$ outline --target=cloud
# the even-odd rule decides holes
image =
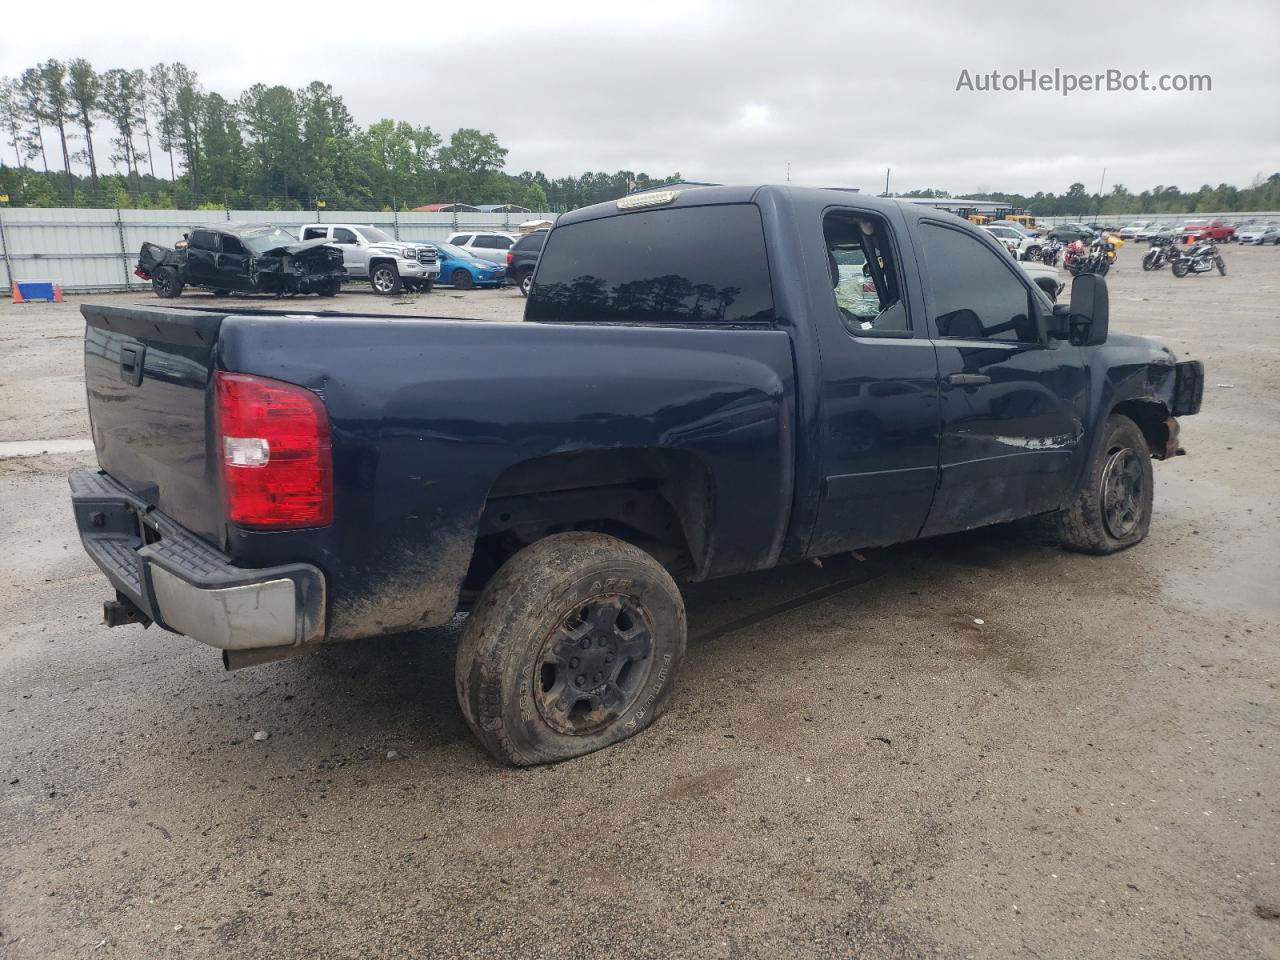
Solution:
[[[893,188],[940,187],[959,194],[982,186],[1013,191],[1064,190],[1073,180],[1095,185],[1100,172],[1134,190],[1167,183],[1193,189],[1205,182],[1245,183],[1280,166],[1274,40],[1280,33],[1280,4],[1247,1],[1221,8],[1207,32],[1201,4],[1163,3],[1157,18],[1141,5],[1111,5],[1104,24],[1032,4],[799,2],[591,4],[557,0],[537,7],[493,1],[419,21],[401,13],[376,21],[392,29],[359,29],[356,23],[280,5],[223,2],[216,19],[186,30],[164,17],[123,22],[99,4],[69,0],[50,31],[38,6],[7,11],[0,74],[12,75],[43,57],[86,56],[101,69],[181,59],[198,70],[206,86],[231,97],[256,81],[301,86],[316,78],[333,84],[362,124],[390,116],[444,131],[467,125],[494,132],[509,150],[508,172],[539,169],[551,176],[621,168],[724,182],[779,181],[790,163],[794,182],[879,189],[890,166]],[[1083,73],[1106,70],[1211,74],[1210,93],[974,93],[955,90],[960,73],[1056,68]]]

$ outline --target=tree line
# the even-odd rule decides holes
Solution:
[[[196,71],[181,62],[156,64],[149,69],[115,67],[100,72],[83,57],[64,62],[53,58],[0,81],[0,128],[7,148],[0,157],[0,192],[11,206],[89,206],[155,208],[313,209],[406,210],[429,202],[514,203],[535,210],[565,210],[614,199],[634,189],[681,178],[677,172],[661,178],[634,171],[594,172],[551,179],[540,171],[505,174],[506,151],[493,133],[462,127],[445,137],[431,128],[385,118],[362,128],[331,85],[317,80],[299,89],[258,83],[231,98],[204,88]],[[983,191],[969,197],[1006,203],[1039,216],[1106,216],[1280,209],[1280,173],[1241,189],[1224,183],[1185,192],[1174,186],[1159,186],[1135,194],[1119,183],[1103,196],[1088,193],[1083,183],[1072,183],[1066,192],[1027,195]],[[948,197],[947,192],[928,188],[901,196]]]
[[[566,209],[617,198],[630,190],[680,177],[653,178],[639,172],[593,173],[552,179],[540,172],[504,173],[507,152],[494,134],[471,128],[456,129],[446,138],[431,128],[387,118],[362,128],[330,84],[315,81],[299,89],[256,83],[232,98],[204,89],[195,70],[182,63],[158,63],[148,70],[113,68],[100,72],[83,57],[64,62],[52,59],[0,81],[0,123],[8,149],[0,159],[0,190],[13,206],[190,207],[298,210],[323,205],[336,209],[407,209],[430,202],[513,203],[535,210]],[[104,138],[110,149],[100,156]]]
[[[964,198],[1005,203],[1012,208],[1026,210],[1036,216],[1065,216],[1085,218],[1130,216],[1142,214],[1189,214],[1201,212],[1264,211],[1280,211],[1280,171],[1264,179],[1259,176],[1249,187],[1241,188],[1221,182],[1217,187],[1205,184],[1195,191],[1182,191],[1176,186],[1157,186],[1135,194],[1122,184],[1117,184],[1104,194],[1089,193],[1083,183],[1074,183],[1062,194],[1039,192],[1032,195],[985,191],[963,194]],[[895,195],[907,198],[951,198],[951,194],[939,189],[923,189]]]

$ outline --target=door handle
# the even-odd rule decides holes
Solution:
[[[978,374],[954,373],[945,377],[948,384],[960,386],[971,386],[987,384],[991,383],[991,377],[987,375]]]

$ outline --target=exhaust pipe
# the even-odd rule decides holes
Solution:
[[[225,670],[230,671],[294,658],[311,652],[315,647],[308,645],[281,646],[247,649],[223,650],[222,659]]]

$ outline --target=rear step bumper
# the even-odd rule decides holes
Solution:
[[[83,546],[123,599],[160,626],[223,650],[256,650],[317,643],[324,638],[325,580],[318,568],[302,563],[255,569],[234,566],[224,554],[147,504],[102,471],[77,470],[69,476],[74,513]],[[121,615],[115,622],[140,622],[140,618]]]

